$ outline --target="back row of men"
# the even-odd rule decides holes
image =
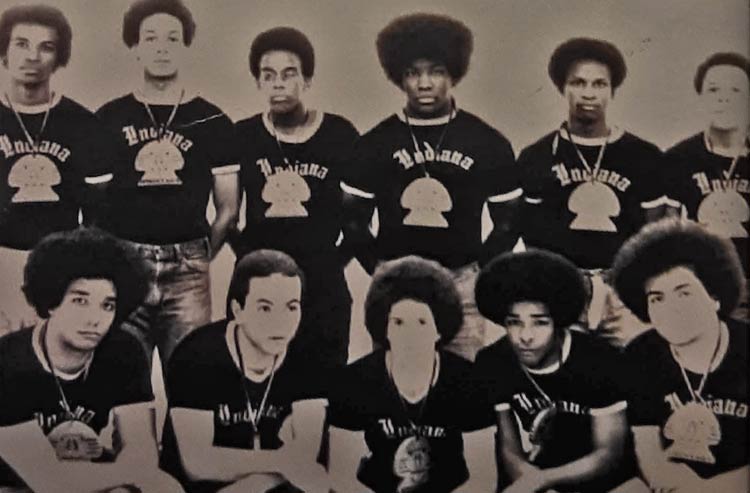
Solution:
[[[137,0],[123,16],[122,38],[143,67],[141,87],[102,106],[95,114],[50,88],[50,76],[71,57],[71,28],[61,11],[44,5],[11,7],[0,17],[0,55],[9,80],[0,105],[0,262],[4,281],[0,291],[0,322],[13,331],[36,317],[21,295],[21,269],[30,250],[45,234],[93,223],[134,245],[151,268],[151,288],[146,301],[124,324],[151,351],[157,346],[165,362],[182,336],[210,321],[209,263],[228,239],[238,257],[261,247],[289,253],[306,273],[311,287],[298,344],[312,347],[326,365],[340,366],[346,362],[352,303],[343,268],[354,255],[370,274],[378,262],[412,254],[435,260],[453,272],[464,302],[465,322],[453,349],[471,359],[484,342],[484,320],[476,311],[472,288],[481,262],[512,248],[518,240],[562,254],[585,271],[590,300],[581,321],[615,343],[623,345],[639,330],[635,319],[607,287],[606,272],[618,247],[650,218],[682,213],[735,243],[746,263],[750,188],[747,154],[749,60],[738,54],[716,53],[697,68],[694,86],[707,105],[706,129],[671,149],[666,160],[657,147],[609,123],[606,108],[626,76],[626,63],[618,49],[607,41],[579,38],[562,43],[550,57],[549,76],[568,103],[568,115],[560,127],[524,150],[516,162],[510,143],[502,134],[456,104],[450,91],[467,73],[473,45],[472,32],[461,22],[442,15],[414,14],[397,18],[381,31],[375,45],[387,78],[405,92],[406,106],[360,137],[352,123],[337,115],[306,107],[303,100],[316,68],[313,48],[304,34],[290,27],[273,28],[257,36],[250,47],[249,67],[259,89],[267,96],[269,110],[234,125],[221,110],[184,86],[179,66],[197,30],[191,13],[179,0]],[[484,242],[481,216],[486,205],[494,226]],[[243,193],[246,201],[245,229],[236,230]],[[217,212],[210,224],[205,217],[210,196]],[[376,208],[380,226],[374,238],[369,225]]]

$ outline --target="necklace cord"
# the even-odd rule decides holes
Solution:
[[[31,147],[34,154],[38,153],[38,150],[42,135],[46,127],[54,96],[54,92],[51,92],[48,100],[47,105],[39,131],[35,138],[32,137],[28,129],[24,123],[19,113],[13,104],[7,93],[3,93],[8,105],[12,111],[28,142]]]
[[[451,98],[451,108],[448,117],[448,121],[443,126],[443,128],[438,140],[434,148],[434,153],[436,160],[442,148],[443,143],[446,136],[449,125],[456,115],[456,110],[455,99]],[[413,127],[410,121],[405,107],[403,110],[404,117],[410,133],[415,152],[419,154],[425,154],[422,150],[416,138]],[[431,177],[426,167],[426,161],[421,162],[421,168],[426,178]]]
[[[174,104],[166,122],[162,126],[158,123],[152,110],[149,104],[144,99],[142,102],[145,108],[152,123],[157,130],[158,138],[160,140],[162,139],[165,132],[171,124],[176,116],[177,110],[179,106],[182,102],[185,94],[185,89],[183,88],[180,93],[180,95],[177,102]]]
[[[438,357],[437,353],[434,353],[432,369],[427,392],[420,404],[417,415],[416,420],[411,420],[407,403],[398,388],[394,379],[390,361],[390,358],[386,364],[389,379],[401,405],[403,411],[413,430],[416,429],[417,425],[423,416],[424,411],[431,391],[435,383],[435,379],[437,371]]]
[[[239,325],[235,325],[234,330],[234,337],[235,349],[237,353],[242,379],[242,388],[248,410],[251,420],[251,424],[254,434],[259,433],[258,425],[266,406],[267,399],[269,395],[275,374],[278,356],[274,356],[269,378],[260,403],[257,410],[253,410],[252,405],[245,381],[247,377],[245,370],[244,361],[239,342]]]
[[[561,126],[566,132],[569,140],[573,146],[579,159],[589,173],[590,175],[590,181],[594,181],[603,161],[604,154],[612,131],[608,129],[607,134],[603,143],[601,146],[593,169],[586,159],[582,152],[574,140],[566,121]]]
[[[721,345],[723,329],[720,321],[716,344],[712,354],[708,362],[707,368],[705,372],[702,376],[697,389],[693,389],[686,370],[673,346],[669,346],[674,358],[679,366],[685,383],[691,395],[692,400],[695,402],[705,402],[702,396],[702,393],[709,375],[711,371],[711,367],[715,364]]]

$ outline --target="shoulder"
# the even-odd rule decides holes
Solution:
[[[483,376],[496,375],[500,373],[509,366],[515,363],[516,359],[511,346],[506,336],[479,351],[475,360],[474,367],[475,371]]]
[[[660,356],[669,352],[668,343],[660,336],[656,330],[653,328],[639,335],[627,345],[624,355],[631,361],[645,363],[651,359],[655,355]]]
[[[670,157],[677,157],[687,155],[694,154],[704,148],[703,139],[703,133],[698,133],[680,141],[666,151],[666,154]]]
[[[543,136],[523,149],[519,156],[519,160],[522,159],[538,155],[541,153],[552,155],[552,147],[554,139],[558,131],[553,131]]]
[[[744,363],[747,361],[748,343],[748,330],[750,330],[750,325],[747,321],[742,322],[732,319],[726,321],[729,332],[729,338],[730,352]]]
[[[96,119],[93,112],[76,101],[66,96],[62,96],[58,104],[58,108],[61,112],[65,112],[66,114],[80,118],[90,119],[92,121]]]
[[[13,367],[17,365],[19,361],[25,359],[32,350],[32,340],[33,328],[26,328],[21,330],[9,333],[0,338],[0,366],[6,366]]]
[[[495,138],[510,145],[508,139],[497,129],[478,116],[472,113],[462,109],[459,109],[456,114],[455,121],[457,125],[477,133],[481,136]]]
[[[575,358],[577,368],[583,368],[584,373],[593,377],[602,376],[607,379],[611,378],[611,371],[619,369],[622,365],[623,355],[621,351],[603,340],[597,337],[587,333],[571,330],[570,332],[572,340],[571,354],[570,358]]]
[[[170,368],[182,365],[186,363],[192,366],[203,366],[210,365],[217,360],[218,356],[226,352],[225,334],[228,321],[225,319],[204,326],[196,329],[185,337],[178,345],[170,358]]]
[[[95,113],[101,117],[105,117],[114,113],[127,109],[137,102],[131,93],[128,93],[112,100],[102,105]]]
[[[377,124],[372,128],[363,134],[360,140],[362,142],[376,141],[385,137],[388,138],[393,133],[395,129],[402,126],[403,124],[396,114],[394,113]]]
[[[358,132],[352,122],[346,118],[338,114],[334,113],[324,112],[322,125],[323,125],[337,131],[350,131]]]
[[[662,151],[654,144],[626,130],[618,141],[623,146],[625,146],[629,149],[637,150],[641,152],[649,153],[657,155],[663,155]]]
[[[238,121],[235,125],[238,131],[245,132],[253,132],[260,128],[263,128],[262,116],[261,112],[248,118],[242,119]]]

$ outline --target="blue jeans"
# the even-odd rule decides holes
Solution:
[[[210,247],[206,237],[182,243],[166,245],[154,245],[129,242],[140,254],[148,269],[149,275],[149,290],[144,303],[133,312],[122,325],[123,329],[132,334],[143,344],[149,363],[151,362],[154,348],[158,348],[163,368],[165,368],[170,355],[182,338],[195,329],[209,323],[211,318],[211,299],[209,273]]]

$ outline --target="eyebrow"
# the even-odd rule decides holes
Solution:
[[[673,291],[677,291],[677,290],[689,287],[691,286],[687,283],[683,283],[678,285],[673,288]]]
[[[153,29],[146,29],[145,32],[145,34],[155,34],[157,31]],[[179,34],[180,32],[180,30],[175,29],[173,30],[168,31],[168,34]]]
[[[78,289],[73,289],[71,290],[70,290],[69,294],[74,294],[88,296],[90,295],[90,292],[84,290]]]
[[[258,298],[260,299],[256,300],[256,303],[264,303],[272,305],[274,304],[272,301],[264,298]]]

